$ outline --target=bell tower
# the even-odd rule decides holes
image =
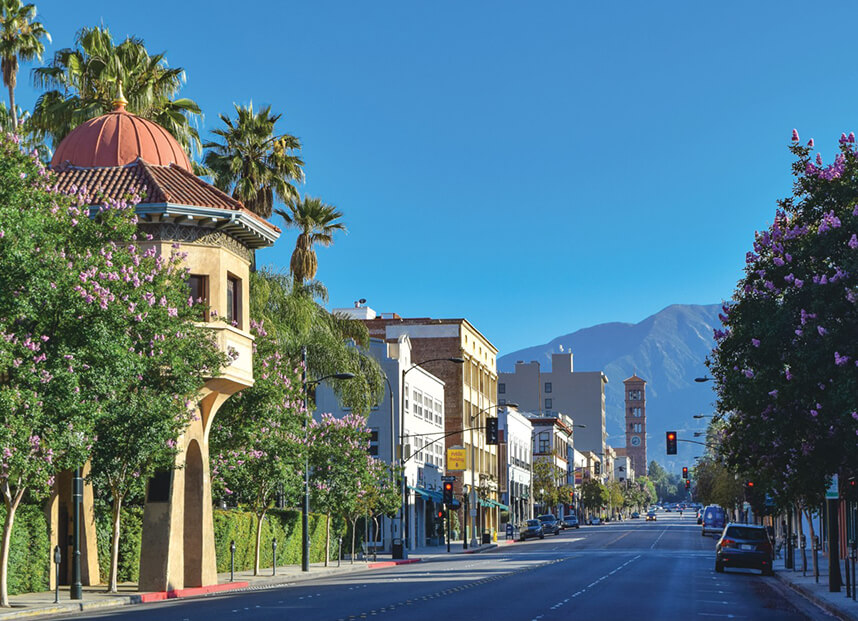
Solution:
[[[646,381],[634,374],[624,381],[625,399],[625,419],[626,453],[630,459],[632,468],[637,476],[646,475],[647,471],[646,399],[645,391]]]

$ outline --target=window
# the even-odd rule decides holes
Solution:
[[[435,414],[435,422],[438,426],[442,426],[444,422],[443,417],[443,403],[439,400],[435,400],[434,404]]]
[[[629,390],[628,395],[628,399],[631,400],[641,400],[642,396],[642,394],[641,390],[636,389],[634,390]]]
[[[552,383],[550,382],[545,382],[544,387],[544,392],[547,394],[552,393]]]
[[[406,414],[410,412],[409,405],[409,385],[405,384],[404,393],[405,398],[404,409],[404,413]]]
[[[227,279],[227,322],[234,326],[240,327],[242,322],[241,311],[241,280],[231,275]]]
[[[545,404],[545,408],[546,410],[550,410],[553,406],[553,399],[549,398],[544,399]]]
[[[423,418],[423,408],[422,393],[414,388],[412,395],[414,407],[414,415],[419,418]]]
[[[538,452],[542,454],[546,454],[550,452],[550,434],[547,432],[541,432],[538,439],[539,441]]]
[[[207,308],[209,304],[208,280],[208,276],[202,275],[189,275],[188,283],[190,290],[190,296],[193,300],[195,304],[199,304],[199,321],[208,321],[208,315]]]
[[[634,431],[638,433],[641,433],[642,431],[642,424],[640,423],[634,423],[633,426]]]
[[[378,438],[379,434],[378,432],[378,428],[371,428],[370,433],[370,441],[369,454],[373,456],[378,456]]]
[[[505,383],[498,383],[498,394],[505,394]]]
[[[642,408],[638,407],[634,407],[629,409],[632,416],[637,417],[641,417],[642,415]]]

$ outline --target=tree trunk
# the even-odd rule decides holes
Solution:
[[[264,519],[266,513],[264,510],[262,513],[257,515],[256,541],[255,542],[254,569],[253,575],[255,576],[259,575],[262,528]]]
[[[798,537],[799,545],[804,534],[803,531],[803,523],[801,510],[797,507],[793,510],[796,517],[798,533]],[[803,572],[806,571],[807,566],[807,562],[806,551],[805,547],[801,547],[802,567]]]
[[[331,517],[330,513],[326,513],[326,523],[325,546],[325,567],[329,566],[330,556],[330,525]]]
[[[351,551],[351,564],[354,564],[355,552],[356,529],[356,525],[357,517],[356,519],[351,520],[352,524]]]
[[[121,520],[121,515],[122,497],[118,495],[114,492],[114,499],[112,511],[113,524],[111,546],[111,561],[109,577],[109,584],[108,588],[109,592],[114,593],[118,591],[118,567],[119,543]]]
[[[810,533],[810,541],[812,547],[815,536],[815,532],[813,524],[810,510],[804,507],[803,511],[808,521]],[[813,553],[812,558],[812,562],[814,575],[816,575],[818,571],[818,555]]]
[[[14,86],[11,82],[8,87],[9,93],[10,106],[12,117],[14,130],[17,132],[18,127],[18,123],[14,92]]]
[[[7,511],[3,529],[2,540],[0,544],[0,607],[9,607],[8,590],[8,568],[9,552],[11,537],[15,514],[25,489],[22,487],[12,498],[7,487],[4,499]]]

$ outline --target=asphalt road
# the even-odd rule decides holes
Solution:
[[[634,520],[564,531],[559,535],[507,546],[479,555],[462,555],[437,561],[338,576],[256,591],[247,591],[200,599],[171,601],[123,608],[87,618],[168,621],[272,620],[329,621],[377,618],[387,621],[461,621],[490,619],[517,621],[551,621],[577,618],[598,620],[743,619],[754,621],[832,618],[770,578],[749,570],[728,570],[723,574],[714,573],[714,537],[700,537],[700,528],[690,515],[680,519],[677,514],[660,514],[657,523]]]

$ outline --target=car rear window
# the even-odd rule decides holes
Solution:
[[[767,538],[767,534],[764,529],[758,528],[739,526],[731,526],[726,530],[726,535],[738,539],[756,541],[765,541]]]
[[[527,525],[530,526],[540,525],[540,524],[539,520],[536,520],[532,519],[527,521]]]

